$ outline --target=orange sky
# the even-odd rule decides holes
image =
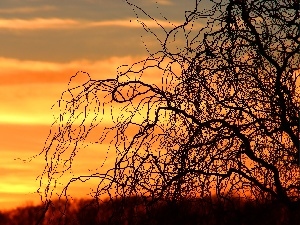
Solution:
[[[30,194],[36,191],[39,184],[35,179],[41,172],[45,164],[43,157],[40,157],[28,163],[21,162],[33,156],[40,152],[49,133],[51,124],[54,122],[53,114],[58,112],[51,109],[52,105],[60,98],[62,91],[66,90],[69,78],[79,70],[84,69],[90,73],[93,78],[106,77],[116,74],[116,67],[123,63],[133,63],[134,58],[128,57],[121,58],[111,58],[107,60],[101,60],[94,62],[85,60],[66,63],[61,63],[30,61],[2,58],[0,62],[3,74],[1,74],[0,103],[1,107],[0,112],[0,164],[1,168],[0,175],[1,179],[0,186],[0,208],[8,208],[18,205],[23,202],[38,200],[38,195]],[[94,159],[95,155],[88,154],[81,157],[79,166],[86,168],[91,159]],[[14,160],[19,157],[23,160]],[[101,161],[101,154],[98,156]]]
[[[115,78],[117,71],[117,67],[126,64],[130,65],[145,58],[148,54],[145,48],[145,42],[150,51],[155,52],[159,46],[157,40],[143,29],[137,20],[135,14],[128,5],[121,0],[108,1],[92,0],[73,0],[71,5],[68,1],[54,0],[47,4],[31,0],[14,1],[10,0],[1,0],[0,19],[0,41],[1,45],[0,64],[0,209],[7,209],[21,205],[31,201],[38,202],[39,196],[36,192],[39,186],[39,180],[35,179],[40,175],[45,165],[43,156],[35,158],[30,162],[22,162],[37,154],[42,150],[54,119],[53,114],[58,113],[50,108],[60,99],[61,93],[67,89],[70,77],[80,71],[88,72],[93,79]],[[149,0],[145,1],[131,0],[144,8],[166,28],[169,29],[184,21],[184,11],[194,7],[194,1],[170,0]],[[96,168],[104,159],[106,155],[95,145],[80,153],[74,166],[77,173],[84,173],[90,168]],[[92,181],[84,184],[76,183],[71,190],[70,194],[81,197],[89,193],[89,188],[99,181]],[[140,18],[163,39],[163,32],[157,25],[140,13]],[[160,74],[153,73],[145,77],[153,83],[160,78]],[[105,169],[113,165],[114,159],[109,157]],[[167,23],[162,15],[166,16],[172,23]],[[100,148],[105,149],[105,144]]]
[[[144,31],[135,14],[128,5],[121,0],[111,1],[83,0],[74,0],[71,5],[64,1],[54,0],[47,4],[30,0],[17,1],[5,0],[1,2],[0,16],[0,41],[1,45],[0,62],[0,183],[0,209],[7,209],[27,203],[39,201],[39,196],[35,193],[39,186],[37,178],[41,173],[45,164],[44,157],[38,157],[29,162],[22,162],[37,154],[42,150],[51,125],[54,121],[53,114],[57,113],[51,110],[52,105],[60,98],[62,92],[66,90],[70,77],[78,71],[88,72],[93,79],[100,79],[115,77],[118,65],[131,64],[145,58],[147,54],[143,41],[147,43],[147,47],[152,51],[157,51],[156,39]],[[194,3],[189,4],[176,0],[150,0],[139,4],[158,20],[165,28],[170,29],[184,20],[184,10],[193,8]],[[77,162],[78,172],[84,172],[88,166],[96,167],[105,155],[98,151],[99,146],[91,146],[89,151],[82,154]],[[81,184],[76,184],[70,192],[79,197],[89,192],[87,184],[84,190]],[[146,24],[163,37],[161,30],[157,24],[140,14]],[[158,12],[168,17],[172,24],[168,23]],[[107,166],[112,165],[113,160],[108,160]],[[155,81],[155,77],[151,76],[150,80]],[[158,5],[160,11],[156,10]]]

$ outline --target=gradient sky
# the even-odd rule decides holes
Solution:
[[[40,199],[38,194],[34,194],[39,186],[39,180],[35,180],[41,173],[45,164],[43,156],[35,158],[30,162],[23,161],[37,154],[42,150],[51,126],[54,121],[53,114],[57,115],[57,111],[51,109],[61,95],[67,88],[70,77],[78,71],[88,72],[92,78],[97,79],[114,78],[117,73],[117,67],[126,64],[130,65],[149,56],[145,46],[152,52],[159,50],[158,41],[151,34],[146,32],[137,20],[136,15],[163,40],[165,36],[160,27],[140,12],[136,11],[122,0],[0,0],[0,134],[0,210],[18,206],[31,201],[36,202]],[[129,0],[138,5],[167,29],[171,29],[176,25],[183,23],[185,10],[194,10],[195,0]],[[93,146],[90,151],[81,152],[74,165],[79,173],[84,173],[88,168],[97,166],[105,159],[105,154],[97,146]],[[80,198],[89,192],[89,183],[85,183],[84,187],[80,184],[74,186],[70,193]],[[110,158],[107,162],[107,168],[113,165],[114,159]],[[155,81],[155,74],[150,74],[149,79]],[[167,22],[163,16],[167,17]]]
[[[41,172],[45,163],[43,157],[39,157],[29,162],[22,162],[39,153],[42,149],[49,132],[55,112],[51,110],[51,106],[59,99],[62,92],[66,89],[70,77],[80,70],[87,72],[94,78],[99,78],[115,77],[117,67],[124,64],[132,64],[148,55],[144,43],[146,43],[151,52],[158,49],[157,41],[149,33],[145,32],[141,25],[136,20],[135,12],[123,0],[74,0],[70,1],[62,0],[1,0],[0,5],[0,109],[0,209],[6,209],[32,201],[36,202],[40,197],[35,193],[39,185],[37,177]],[[136,3],[168,29],[174,28],[172,24],[178,24],[184,21],[184,10],[192,10],[195,4],[194,0],[187,1],[175,0],[137,0],[131,2]],[[78,165],[79,170],[99,161],[95,161],[97,149],[81,156]],[[140,19],[145,23],[163,39],[164,35],[160,28],[142,13],[138,13]],[[80,186],[74,188],[74,193],[83,193]],[[166,22],[162,15],[167,17],[171,23]],[[97,152],[100,161],[102,153]]]

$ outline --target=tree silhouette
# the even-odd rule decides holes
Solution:
[[[96,143],[102,143],[109,140],[116,153],[115,166],[103,173],[98,172],[72,178],[61,194],[66,195],[69,186],[73,181],[100,178],[99,187],[92,193],[96,199],[107,193],[111,198],[138,195],[154,203],[165,198],[171,205],[184,199],[192,199],[196,197],[206,199],[215,194],[218,200],[227,203],[233,196],[263,202],[277,201],[292,209],[299,201],[300,195],[299,139],[300,85],[300,30],[299,1],[232,0],[224,1],[211,0],[212,5],[211,9],[205,9],[206,2],[196,1],[194,11],[185,11],[185,23],[170,30],[162,29],[166,35],[164,40],[160,40],[158,36],[143,23],[144,29],[156,37],[161,46],[161,50],[153,53],[149,50],[149,57],[128,67],[125,71],[120,67],[116,78],[101,80],[91,79],[86,72],[77,73],[71,80],[80,74],[88,77],[87,82],[64,92],[58,103],[61,113],[54,123],[42,153],[45,154],[46,166],[41,178],[41,188],[45,185],[43,195],[47,198],[51,198],[57,179],[71,169],[77,153],[82,150],[81,145],[101,122],[100,115],[111,115],[114,125],[103,130]],[[141,13],[158,22],[137,5],[126,1],[135,10],[137,17]],[[148,71],[161,79],[161,83],[153,82],[145,75]],[[121,107],[121,114],[113,113],[116,107]],[[178,40],[181,33],[186,38],[182,41]],[[93,116],[92,120],[87,121],[88,116]]]

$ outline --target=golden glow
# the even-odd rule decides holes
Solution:
[[[33,7],[26,7],[8,8],[1,8],[0,11],[1,14],[13,14],[20,13],[25,14],[37,12],[46,11],[52,11],[57,9],[57,7],[48,5],[43,5],[45,6]]]
[[[22,30],[26,30],[47,29],[62,29],[67,28],[74,27],[79,24],[79,22],[75,20],[69,19],[64,19],[54,18],[46,19],[40,18],[37,18],[28,20],[20,19],[0,19],[0,29],[7,29]]]
[[[19,30],[29,30],[52,29],[78,29],[98,27],[110,27],[114,26],[132,28],[142,28],[144,24],[149,28],[160,28],[161,25],[165,28],[174,28],[182,23],[176,21],[172,21],[158,20],[154,21],[150,19],[143,19],[142,22],[135,18],[131,18],[120,20],[91,21],[85,20],[66,19],[54,18],[34,18],[32,19],[0,19],[0,29]]]
[[[156,0],[155,2],[159,3],[157,4],[166,5],[172,5],[173,3],[169,0]],[[153,2],[154,2],[154,1],[153,0]]]
[[[18,183],[4,183],[6,184],[1,183],[0,186],[0,192],[4,194],[7,193],[27,193],[25,192],[29,193],[36,189],[36,186],[32,185],[30,186],[23,184],[17,184],[21,181],[17,180]]]
[[[117,67],[125,64],[130,65],[140,60],[146,58],[142,56],[138,57],[124,56],[126,57],[113,57],[106,59],[102,60],[92,61],[85,59],[80,60],[76,60],[64,63],[50,62],[40,61],[20,60],[11,58],[7,58],[1,57],[0,60],[1,73],[0,76],[1,78],[6,77],[6,73],[14,74],[16,75],[19,73],[26,73],[26,77],[31,77],[30,73],[27,72],[40,72],[39,76],[34,76],[34,81],[38,82],[42,80],[45,74],[52,72],[70,71],[71,70],[77,72],[78,70],[82,70],[87,72],[92,75],[96,76],[99,78],[105,79],[105,75],[110,78],[116,76]],[[66,77],[70,78],[73,74],[66,74]],[[24,76],[24,74],[20,74],[20,76]],[[10,79],[13,84],[13,79]]]

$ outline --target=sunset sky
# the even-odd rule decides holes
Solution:
[[[60,113],[56,107],[50,109],[60,99],[62,92],[67,90],[69,79],[79,71],[87,72],[92,79],[116,78],[117,68],[122,65],[130,65],[146,58],[149,54],[161,50],[157,38],[164,40],[165,34],[160,26],[140,11],[131,7],[123,0],[0,0],[0,6],[0,175],[0,210],[24,205],[31,202],[37,203],[41,197],[36,193],[39,186],[39,178],[45,166],[45,159],[44,155],[37,156],[43,149],[52,124]],[[128,0],[140,7],[168,31],[185,21],[185,11],[194,10],[195,0]],[[101,146],[93,145],[86,151],[81,151],[77,156],[74,165],[77,174],[87,174],[89,169],[97,168],[106,159],[106,165],[102,169],[113,167],[114,157],[107,158],[106,154],[109,140]],[[70,190],[70,194],[77,198],[86,196],[92,186],[100,181],[95,181],[74,184]],[[149,73],[144,76],[150,83],[161,82],[161,74]],[[158,37],[153,36],[150,32],[146,32],[141,23],[146,24]],[[197,29],[203,27],[202,19],[195,21]],[[78,81],[78,85],[87,81],[83,75]],[[184,44],[184,40],[178,37],[176,45]],[[107,125],[111,122],[105,116],[102,122]],[[210,8],[205,0],[202,6]]]
[[[55,111],[51,111],[51,107],[60,97],[62,92],[66,90],[69,79],[78,71],[88,72],[92,78],[96,79],[115,77],[117,67],[124,64],[131,64],[145,58],[148,54],[144,45],[146,44],[150,51],[156,51],[158,47],[156,39],[145,31],[137,20],[134,11],[122,0],[105,1],[101,0],[74,0],[70,1],[54,0],[50,1],[34,0],[1,0],[0,5],[0,41],[1,45],[0,58],[0,107],[0,209],[6,209],[27,203],[31,201],[36,202],[40,197],[35,193],[39,185],[37,178],[42,171],[45,163],[43,156],[38,157],[29,162],[23,162],[41,151],[48,135]],[[165,28],[170,29],[184,21],[184,10],[192,10],[194,6],[194,1],[168,0],[151,0],[139,1],[131,1],[136,3],[148,13],[159,21]],[[84,168],[91,164],[96,164],[94,153],[88,153],[79,158],[78,168]],[[165,37],[157,25],[139,11],[138,16],[145,24],[159,35]],[[74,187],[74,193],[81,194],[81,185]],[[169,24],[162,16],[168,17]],[[101,161],[101,153],[98,152]]]

